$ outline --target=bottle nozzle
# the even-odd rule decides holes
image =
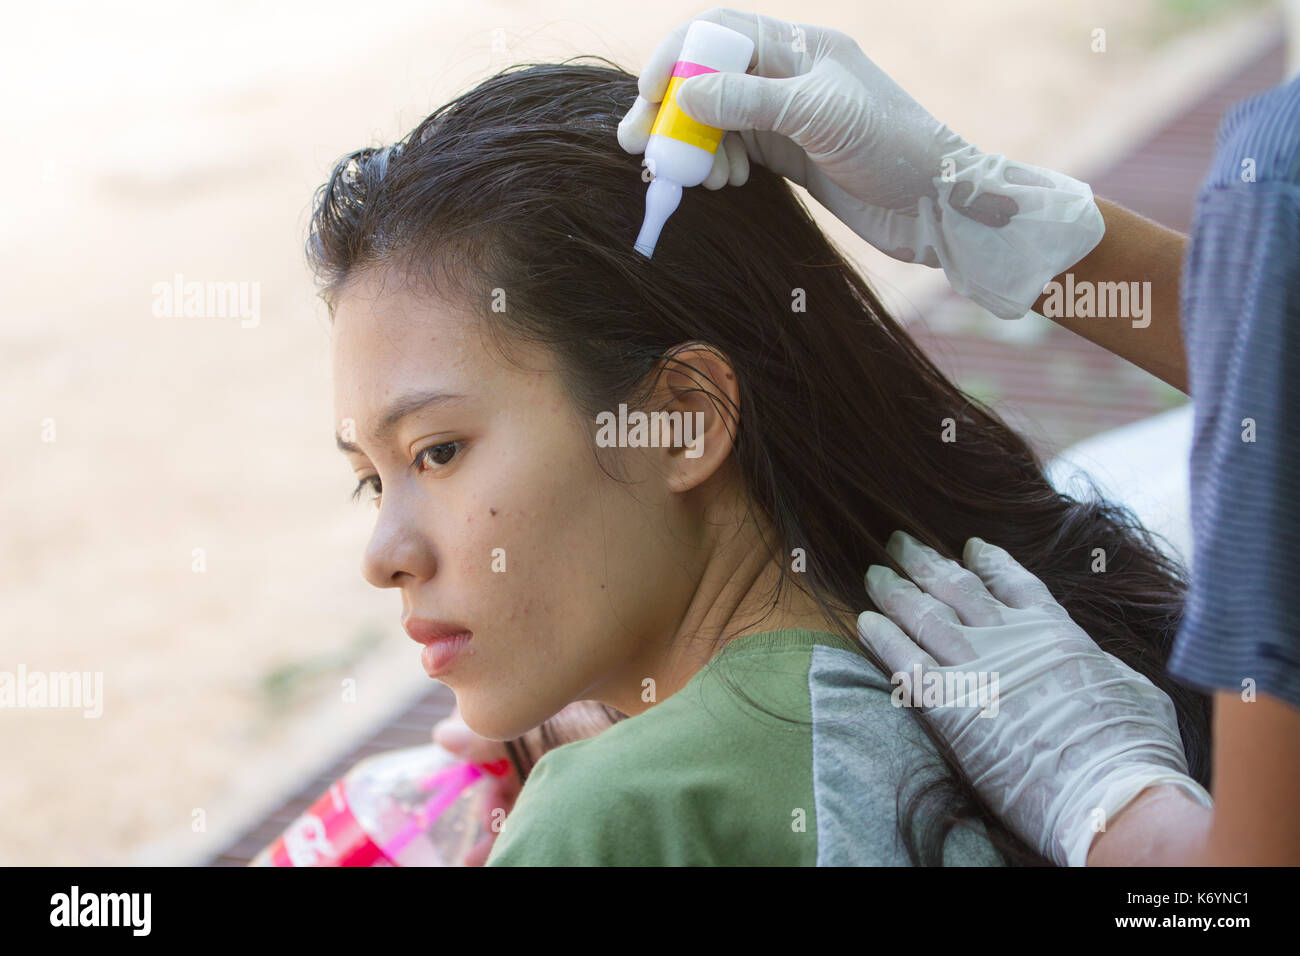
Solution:
[[[656,177],[650,182],[646,196],[646,208],[643,224],[634,247],[636,251],[648,258],[652,257],[663,226],[679,205],[682,194],[682,186],[661,177]]]

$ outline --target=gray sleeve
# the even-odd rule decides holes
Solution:
[[[903,797],[944,771],[943,763],[913,717],[891,703],[891,685],[861,655],[821,644],[813,649],[809,680],[813,727],[813,781],[818,839],[817,862],[819,866],[910,866],[897,829],[900,784],[906,783]],[[1002,865],[1002,861],[984,835],[955,827],[944,847],[945,865]]]

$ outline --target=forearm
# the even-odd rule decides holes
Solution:
[[[1088,866],[1127,865],[1196,865],[1223,866],[1300,864],[1300,824],[1294,811],[1300,793],[1300,710],[1265,693],[1249,703],[1233,692],[1215,694],[1214,735],[1214,811],[1199,805],[1178,787],[1158,786],[1146,790],[1118,814],[1105,831],[1096,837],[1088,857]]]
[[[1033,308],[1064,327],[1140,367],[1183,392],[1187,392],[1187,366],[1180,325],[1180,279],[1186,237],[1106,200],[1096,199],[1107,229],[1101,242],[1088,255],[1066,271],[1073,275],[1072,288],[1081,289],[1080,282],[1092,283],[1094,291],[1101,283],[1138,283],[1129,289],[1150,290],[1149,298],[1142,292],[1146,313],[1137,327],[1132,317],[1056,315],[1062,309],[1052,307],[1051,293],[1040,296]],[[1067,287],[1066,273],[1062,273],[1055,281]]]
[[[1087,859],[1087,866],[1172,866],[1207,865],[1209,844],[1214,812],[1195,801],[1181,788],[1170,785],[1160,785],[1144,791],[1117,814],[1094,840]]]
[[[1211,865],[1251,865],[1300,866],[1300,820],[1295,812],[1300,799],[1300,709],[1264,692],[1248,702],[1238,692],[1220,692],[1215,695],[1213,730],[1215,818],[1205,862]]]

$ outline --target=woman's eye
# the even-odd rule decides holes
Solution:
[[[424,471],[431,467],[441,467],[447,465],[455,458],[464,442],[456,441],[429,446],[417,453],[413,463],[419,470]],[[377,475],[371,475],[360,480],[351,496],[353,501],[360,500],[364,491],[368,488],[372,491],[371,501],[378,507],[382,496],[382,485]]]
[[[436,467],[448,464],[454,459],[463,442],[455,441],[430,446],[418,452],[415,458],[415,464],[418,468],[423,464]],[[450,448],[450,452],[444,451]]]
[[[361,499],[363,491],[367,488],[371,488],[373,492],[373,497],[369,499],[375,504],[376,508],[378,508],[382,491],[381,484],[377,475],[364,478],[357,484],[350,498],[355,502]]]

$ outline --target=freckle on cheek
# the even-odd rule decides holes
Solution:
[[[490,510],[490,515],[495,516],[497,512],[495,508],[490,507],[489,512]]]

